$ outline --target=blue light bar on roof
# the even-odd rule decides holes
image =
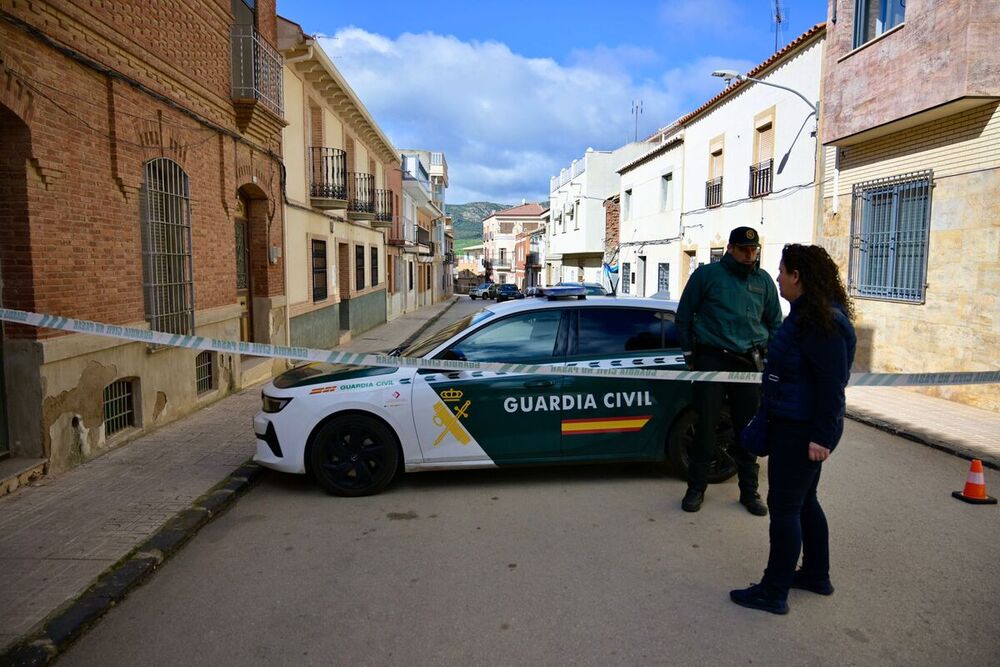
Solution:
[[[582,299],[586,297],[587,292],[585,287],[581,286],[555,286],[544,288],[544,295],[550,300],[561,298],[575,298]]]

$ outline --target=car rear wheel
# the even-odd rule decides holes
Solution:
[[[672,469],[684,479],[688,480],[689,452],[694,440],[694,432],[697,416],[693,409],[685,410],[675,421],[668,436],[667,453]],[[732,478],[737,472],[734,460],[728,453],[730,447],[736,446],[734,430],[727,410],[723,410],[716,432],[716,455],[710,463],[707,478],[708,483],[720,483]]]
[[[358,414],[352,414],[334,418],[325,424],[315,436],[310,453],[311,472],[323,489],[333,495],[355,497],[379,493],[391,482],[396,473],[399,460],[399,448],[394,432],[383,423],[371,417]]]

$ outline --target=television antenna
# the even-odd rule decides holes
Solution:
[[[632,105],[632,109],[631,113],[634,117],[634,137],[633,141],[637,141],[637,137],[638,117],[642,114],[643,106],[643,102],[640,98],[639,100],[633,100]]]
[[[782,7],[781,0],[774,0],[773,5],[773,30],[775,34],[775,42],[774,51],[777,52],[779,48],[784,42],[782,33],[783,31],[783,24],[787,22],[788,18],[787,10]]]

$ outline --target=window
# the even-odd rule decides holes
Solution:
[[[853,47],[857,48],[903,22],[905,15],[905,0],[855,0],[855,7],[854,40]]]
[[[506,255],[506,248],[499,248],[499,265],[504,266],[507,264]]]
[[[507,318],[483,328],[451,347],[445,354],[445,358],[475,361],[493,361],[503,363],[523,363],[548,361],[552,360],[563,310],[555,310],[530,312]]]
[[[379,256],[377,247],[373,247],[370,249],[371,271],[370,269],[371,277],[371,285],[374,286],[379,283]]]
[[[210,351],[203,351],[198,354],[195,359],[196,381],[197,392],[199,395],[215,389],[214,375],[213,353]]]
[[[629,220],[631,216],[631,208],[632,188],[624,191],[621,202],[622,220]]]
[[[630,293],[631,264],[628,261],[621,264],[621,270],[622,272],[620,282],[621,280],[622,293],[626,294]]]
[[[190,193],[188,176],[177,164],[167,158],[157,158],[145,164],[141,198],[141,219],[145,316],[152,330],[178,334],[192,334],[194,329],[194,296],[191,241]]]
[[[672,173],[662,175],[661,179],[660,200],[660,207],[661,211],[673,210],[673,177]]]
[[[359,291],[363,290],[365,286],[365,247],[362,245],[355,245],[355,261],[356,283],[356,290]]]
[[[324,301],[328,296],[328,275],[327,252],[327,245],[326,241],[320,240],[311,240],[312,252],[312,298],[313,302]]]
[[[709,179],[706,183],[705,207],[716,207],[722,205],[723,159],[723,152],[722,147],[712,151],[710,155],[709,166]]]
[[[658,263],[657,292],[665,294],[669,296],[669,281],[670,267],[669,263]]]
[[[131,379],[122,379],[111,383],[104,388],[103,395],[103,408],[105,435],[106,438],[136,424],[135,419],[133,388],[133,383]]]
[[[579,312],[577,355],[596,356],[606,356],[638,351],[662,349],[677,346],[672,315],[661,311],[620,308],[582,308]]]
[[[408,270],[409,276],[408,286],[409,290],[413,290],[414,286],[414,276],[413,261],[407,262],[408,266]]]
[[[710,251],[710,263],[716,263],[721,261],[726,251],[722,248],[712,248]]]
[[[929,224],[933,175],[930,170],[855,185],[853,191],[849,292],[855,296],[922,303],[925,295],[925,284],[929,237]]]
[[[763,196],[772,192],[773,188],[773,162],[774,130],[772,122],[767,122],[755,129],[755,153],[758,162],[750,166],[749,195],[752,198]]]

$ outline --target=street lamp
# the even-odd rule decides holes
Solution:
[[[744,75],[734,70],[717,70],[712,72],[712,76],[722,78],[726,81],[727,85],[734,80],[738,82],[743,81],[751,81],[762,85],[769,86],[785,90],[794,94],[804,101],[812,110],[812,113],[818,117],[818,102],[814,104],[802,94],[800,92],[789,87],[755,78]]]

